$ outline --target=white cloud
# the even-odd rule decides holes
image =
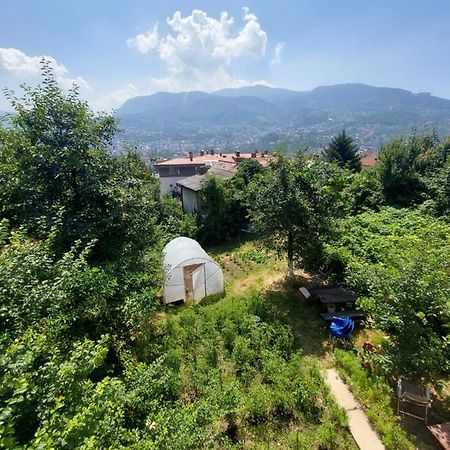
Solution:
[[[278,42],[276,45],[273,58],[270,63],[272,65],[277,65],[281,63],[284,49],[285,43],[283,42]]]
[[[133,38],[129,38],[126,42],[130,48],[135,48],[141,53],[145,54],[154,49],[158,46],[159,41],[158,34],[158,24],[155,24],[153,28],[144,33],[140,34]]]
[[[101,110],[108,110],[119,107],[128,99],[140,95],[138,90],[131,82],[124,87],[118,89],[107,95],[102,96],[99,98],[91,102],[96,109]]]
[[[29,56],[17,49],[13,48],[0,48],[0,72],[4,71],[18,77],[26,79],[30,79],[39,78],[41,71],[41,61],[43,57],[52,65],[57,81],[65,88],[70,88],[75,82],[79,87],[90,88],[89,84],[81,77],[75,77],[75,78],[67,76],[69,71],[65,66],[57,62],[56,59],[50,56],[43,55],[39,56]]]
[[[218,19],[208,16],[205,11],[194,9],[190,16],[183,17],[180,11],[176,11],[167,21],[171,31],[164,37],[158,39],[156,26],[145,34],[128,39],[127,43],[138,48],[138,41],[140,37],[146,37],[156,51],[159,57],[166,65],[167,73],[164,77],[151,79],[152,88],[156,89],[174,91],[194,89],[209,90],[214,90],[226,87],[237,87],[252,84],[244,80],[233,77],[229,72],[229,67],[234,60],[246,57],[261,57],[265,55],[267,40],[267,34],[261,27],[257,17],[248,8],[244,7],[244,24],[238,29],[234,30],[234,19],[226,12],[222,12]]]

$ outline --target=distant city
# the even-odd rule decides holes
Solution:
[[[288,154],[299,150],[316,152],[326,147],[333,136],[345,129],[358,145],[362,153],[377,153],[381,145],[396,136],[408,134],[415,128],[418,132],[434,130],[441,136],[450,134],[450,100],[434,97],[426,93],[414,94],[405,90],[389,88],[380,88],[358,84],[346,84],[316,88],[306,93],[258,86],[236,89],[228,89],[210,94],[201,92],[173,93],[158,93],[150,96],[133,98],[124,103],[117,114],[124,132],[120,138],[133,143],[146,160],[182,156],[186,156],[191,152],[197,154],[202,150],[233,151],[272,150],[277,147]]]

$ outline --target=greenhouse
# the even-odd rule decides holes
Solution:
[[[202,299],[207,296],[223,292],[224,287],[224,276],[221,268],[205,251],[196,240],[185,237],[179,237],[169,242],[164,249],[164,259],[163,261],[165,274],[164,297],[164,303],[166,304],[178,301],[191,301],[196,304]]]

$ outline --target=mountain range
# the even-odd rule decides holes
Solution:
[[[131,139],[154,144],[160,152],[167,148],[178,153],[200,147],[214,147],[218,149],[244,149],[270,147],[280,143],[286,143],[296,146],[308,146],[313,149],[325,146],[334,134],[345,128],[361,146],[373,150],[392,136],[409,133],[412,129],[434,128],[441,135],[450,134],[450,101],[427,93],[413,93],[403,89],[368,86],[363,84],[341,84],[339,85],[318,87],[310,91],[295,91],[258,85],[233,89],[225,89],[211,93],[196,91],[177,93],[160,92],[152,95],[136,97],[126,101],[116,112],[122,126]]]

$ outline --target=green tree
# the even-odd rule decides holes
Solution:
[[[361,170],[360,156],[358,154],[358,148],[351,137],[346,134],[345,130],[334,137],[325,151],[325,154],[330,162],[334,162],[343,168],[347,167],[356,173]]]
[[[251,182],[257,175],[263,171],[263,167],[258,162],[253,159],[249,159],[240,163],[238,167],[237,172],[232,178],[225,180],[220,179],[216,177],[207,177],[202,185],[201,196],[201,209],[199,217],[200,227],[198,235],[201,240],[207,243],[216,243],[225,241],[234,238],[240,231],[248,226],[248,187]]]
[[[75,241],[82,240],[85,244],[93,240],[97,241],[93,256],[106,259],[154,242],[157,198],[157,182],[135,154],[128,152],[119,157],[112,157],[110,150],[117,132],[116,120],[110,115],[93,113],[86,102],[80,100],[76,85],[66,94],[59,86],[49,62],[43,61],[43,82],[35,88],[24,86],[24,98],[18,99],[12,91],[7,93],[15,112],[11,120],[11,126],[0,130],[0,216],[8,219],[13,227],[23,225],[36,236],[45,236],[57,221],[59,230],[59,244],[61,253],[70,248]]]
[[[450,251],[450,227],[444,220],[423,215],[414,210],[386,207],[379,212],[368,211],[362,214],[345,218],[339,224],[339,231],[326,247],[331,261],[342,260],[334,267],[340,267],[346,284],[359,293],[361,307],[370,314],[370,322],[388,337],[384,343],[381,362],[390,374],[430,378],[449,375],[450,371],[450,347],[448,339],[450,331],[450,306],[448,301],[450,293],[450,275],[449,271]]]
[[[278,156],[276,161],[271,164],[266,171],[256,178],[250,185],[249,203],[248,207],[251,221],[258,236],[262,238],[265,245],[276,250],[281,255],[287,255],[288,265],[288,277],[293,277],[294,262],[301,258],[305,266],[318,268],[321,261],[321,250],[324,238],[330,230],[332,218],[335,212],[335,192],[333,185],[335,178],[334,168],[328,166],[317,160],[313,160],[302,157],[290,158]]]

